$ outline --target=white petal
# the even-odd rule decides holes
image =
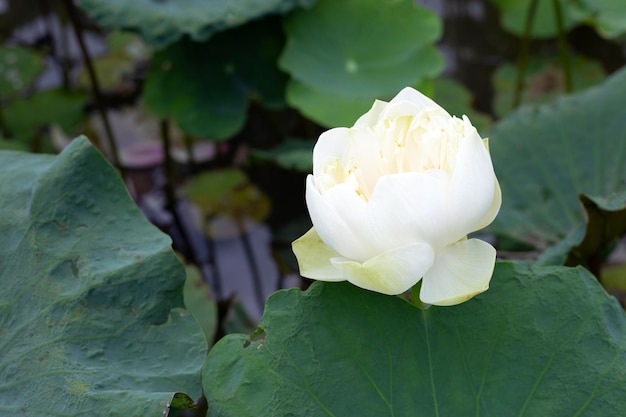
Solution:
[[[335,158],[343,161],[348,145],[349,128],[334,128],[322,133],[315,145],[313,152],[313,160],[314,174],[325,161],[330,158]]]
[[[307,233],[292,243],[292,249],[297,259],[301,275],[308,278],[326,281],[343,281],[345,279],[342,273],[339,269],[332,265],[331,260],[339,255],[323,243],[323,242],[313,227]]]
[[[355,122],[354,127],[358,127],[371,126],[375,125],[378,121],[381,113],[388,104],[387,102],[379,100],[375,100],[375,101],[372,107],[368,112],[363,115]]]
[[[364,227],[369,222],[366,211],[366,203],[344,184],[338,185],[327,191],[322,195],[316,187],[313,176],[309,175],[307,180],[305,197],[310,216],[313,224],[321,239],[333,250],[347,258],[363,261],[376,255],[378,251],[369,240],[363,237]]]
[[[445,110],[435,102],[420,92],[410,87],[405,87],[391,100],[380,116],[381,119],[388,118],[392,118],[406,116],[413,116],[423,109],[432,108],[440,109],[441,110],[448,114]]]
[[[461,140],[456,159],[456,164],[451,177],[448,198],[448,243],[455,242],[470,233],[479,229],[483,220],[494,210],[494,200],[496,200],[496,188],[495,175],[489,154],[476,130],[469,125],[472,130]]]
[[[501,189],[496,178],[495,183],[494,188],[495,186],[494,198],[491,206],[488,211],[478,225],[476,230],[482,229],[492,223],[498,213],[501,206],[502,200]]]
[[[408,172],[384,176],[380,178],[369,201],[371,222],[369,227],[373,229],[372,238],[387,248],[416,241],[426,242],[437,251],[447,244],[446,204],[447,176],[444,172],[436,171],[427,172]]]
[[[429,245],[419,242],[389,250],[363,263],[356,262],[345,258],[335,258],[330,261],[341,271],[348,281],[362,288],[389,295],[401,294],[417,283],[432,264],[434,257],[434,252]]]
[[[488,289],[495,264],[496,250],[489,244],[478,239],[471,239],[460,241],[445,248],[442,252],[437,254],[433,266],[424,274],[420,295],[421,301],[428,304],[447,306],[461,303]]]

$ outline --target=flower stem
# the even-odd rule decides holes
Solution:
[[[429,309],[430,305],[431,304],[423,303],[420,299],[420,297],[419,297],[422,285],[422,280],[421,280],[411,288],[411,303],[417,307],[423,310]]]

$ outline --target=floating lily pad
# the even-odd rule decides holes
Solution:
[[[199,373],[207,348],[203,335],[191,315],[183,309],[182,288],[185,272],[171,250],[171,240],[147,221],[130,198],[116,172],[84,137],[71,143],[59,156],[39,155],[5,151],[0,153],[0,228],[3,237],[0,247],[0,335],[0,410],[6,415],[48,416],[53,415],[128,416],[163,416],[168,403],[181,404],[182,399],[198,398],[201,391]]]
[[[309,11],[296,11],[285,20],[287,44],[278,64],[292,76],[288,90],[288,102],[319,123],[330,126],[353,124],[355,114],[361,114],[368,109],[376,98],[385,99],[392,97],[405,86],[412,86],[424,79],[436,76],[443,68],[443,59],[433,44],[441,34],[442,23],[434,13],[417,5],[411,0],[384,2],[373,0],[351,0],[343,1],[321,0]]]
[[[275,107],[284,104],[284,92],[287,76],[276,68],[276,60],[284,42],[280,22],[276,19],[266,19],[221,33],[203,43],[182,40],[155,54],[144,86],[143,97],[147,107],[161,117],[172,117],[183,131],[191,135],[216,140],[227,140],[244,126],[249,97],[256,97],[266,105]]]
[[[267,14],[285,13],[297,7],[308,7],[316,0],[248,0],[226,1],[186,0],[78,0],[79,6],[102,26],[107,28],[126,29],[138,32],[147,42],[155,46],[162,47],[174,42],[184,35],[189,35],[194,41],[204,41],[217,32],[238,26]]]
[[[238,417],[266,415],[346,416],[350,415],[387,416],[566,416],[621,416],[626,405],[626,317],[620,305],[602,289],[594,277],[585,270],[560,267],[531,268],[511,263],[499,263],[488,291],[459,306],[418,309],[399,297],[391,297],[363,290],[347,283],[316,282],[305,292],[296,289],[278,292],[269,298],[258,330],[252,335],[227,335],[210,351],[203,372],[203,383],[209,406],[209,416]]]
[[[607,198],[626,189],[626,121],[623,110],[626,105],[626,70],[621,70],[606,80],[604,84],[560,99],[552,103],[535,107],[524,106],[495,125],[490,133],[490,147],[495,169],[501,184],[503,196],[502,208],[491,227],[496,233],[512,237],[542,250],[566,238],[570,233],[584,226],[585,222],[578,198],[580,194],[592,195],[596,198]]]

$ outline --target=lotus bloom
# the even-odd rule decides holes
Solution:
[[[475,238],[467,239],[467,235],[484,227],[492,222],[500,208],[501,194],[489,154],[487,140],[482,139],[467,117],[453,117],[433,101],[412,88],[405,88],[389,102],[379,101],[350,128],[335,128],[322,133],[313,151],[313,174],[308,176],[306,183],[306,200],[313,227],[292,244],[302,276],[323,281],[348,281],[362,288],[390,295],[403,293],[423,279],[419,298],[426,304],[449,305],[461,303],[488,289],[495,263],[496,251],[490,244]]]

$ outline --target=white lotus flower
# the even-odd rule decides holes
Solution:
[[[501,194],[489,154],[487,139],[483,141],[466,116],[461,119],[451,116],[436,103],[412,88],[405,88],[390,102],[376,101],[370,111],[358,119],[353,128],[333,128],[320,136],[313,153],[313,174],[308,176],[306,186],[306,201],[314,227],[292,244],[303,277],[327,281],[348,281],[360,287],[385,294],[401,294],[423,279],[420,295],[421,301],[428,304],[449,305],[458,304],[488,289],[495,262],[496,251],[490,244],[477,239],[467,239],[467,235],[486,226],[492,222],[500,208]]]

